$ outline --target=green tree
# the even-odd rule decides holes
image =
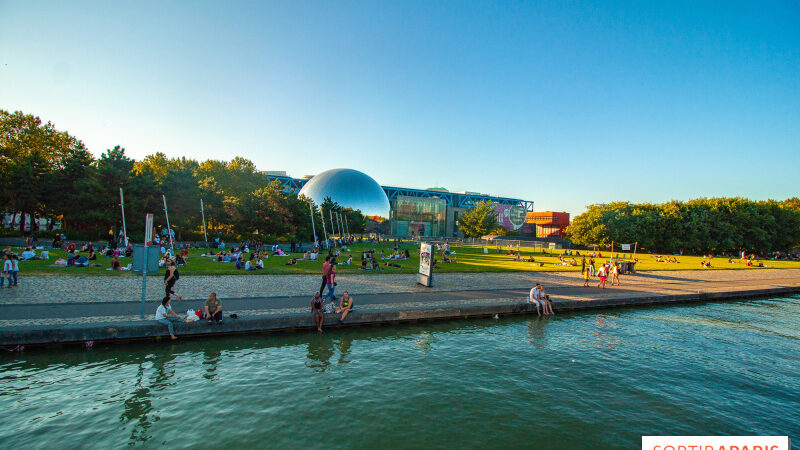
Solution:
[[[459,215],[459,227],[466,237],[480,237],[488,234],[497,229],[499,225],[497,215],[494,204],[488,201],[482,201],[477,203],[474,207],[466,211]]]

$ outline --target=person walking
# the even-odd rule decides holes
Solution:
[[[619,267],[617,263],[612,263],[610,270],[611,270],[611,284],[612,286],[617,285],[621,285],[619,278]]]
[[[333,256],[329,255],[325,257],[325,260],[322,267],[322,281],[321,285],[319,289],[319,295],[321,296],[324,292],[324,290],[328,282],[328,277],[330,269],[330,261]]]
[[[595,262],[593,258],[591,258],[589,262],[589,264],[590,276],[594,277],[596,273],[595,264]]]
[[[586,268],[585,267],[583,271],[584,281],[584,287],[589,287],[589,275],[590,277],[589,270]]]
[[[605,265],[601,265],[597,273],[598,276],[600,281],[599,280],[598,287],[606,288],[607,277],[607,274]]]
[[[165,273],[164,283],[165,285],[165,292],[166,298],[170,298],[171,295],[175,295],[177,297],[178,301],[183,300],[181,296],[175,293],[173,289],[180,276],[176,266],[174,260],[169,260],[167,263],[167,270]]]
[[[335,285],[336,287],[335,276],[336,278],[335,270],[337,262],[335,257],[331,259],[328,274],[327,283],[328,291],[325,296],[328,297],[329,301],[333,302],[336,300],[335,293]]]

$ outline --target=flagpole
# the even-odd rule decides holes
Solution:
[[[126,224],[124,206],[124,201],[123,190],[120,186],[120,203],[122,216],[123,234],[124,238],[123,245],[127,247],[128,241],[127,237]]]
[[[170,241],[170,246],[173,251],[174,251],[174,245],[171,227],[170,226],[168,215],[166,199],[165,200],[165,195],[162,195],[163,202],[164,206],[164,210],[167,223],[167,228],[168,234]]]
[[[206,227],[206,223],[204,215],[204,203],[202,198],[200,199],[201,205],[201,214],[203,223],[203,227],[205,242],[205,247],[208,248],[208,243]]]
[[[636,253],[638,245],[638,241],[636,242],[635,243],[633,258],[634,263],[636,260]]]
[[[320,207],[321,223],[322,221],[323,228],[323,232],[325,239],[325,248],[327,249],[329,248],[327,231],[326,230],[326,225],[324,219],[324,215],[322,207]]]
[[[315,244],[317,242],[317,238],[315,228],[312,203],[313,202],[309,201],[310,214],[312,225],[312,232],[313,236],[312,238]],[[313,243],[312,246],[313,248]]]

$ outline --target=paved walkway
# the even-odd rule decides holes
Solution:
[[[589,288],[582,287],[583,279],[576,273],[506,273],[436,274],[434,289],[417,286],[413,275],[350,275],[338,277],[338,294],[347,289],[355,299],[358,311],[375,311],[524,302],[531,286],[537,282],[545,284],[555,303],[563,301],[586,301],[678,295],[702,292],[712,293],[800,286],[800,269],[765,270],[731,270],[667,272],[646,272],[622,277],[623,286],[598,289],[595,278]],[[138,279],[99,277],[71,277],[60,291],[54,288],[67,277],[32,277],[22,281],[18,288],[0,290],[0,327],[72,324],[124,321],[140,321],[140,293],[136,292]],[[308,312],[311,294],[320,287],[317,275],[245,275],[241,276],[185,276],[179,282],[179,287],[185,298],[181,302],[173,301],[173,308],[178,312],[201,308],[207,293],[214,289],[223,300],[225,314],[236,313],[240,316],[274,316]],[[150,321],[162,294],[157,291],[148,291],[145,320]],[[51,291],[31,297],[30,290],[41,292],[47,289]],[[153,277],[151,285],[161,281]]]

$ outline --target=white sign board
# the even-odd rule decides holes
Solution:
[[[147,246],[153,239],[152,235],[153,225],[153,214],[149,212],[146,216],[145,234],[144,245]]]
[[[631,244],[621,244],[621,250],[624,251],[630,251],[631,249]]]
[[[428,243],[421,243],[420,252],[420,261],[419,274],[427,276],[431,275],[434,254],[432,245]]]

